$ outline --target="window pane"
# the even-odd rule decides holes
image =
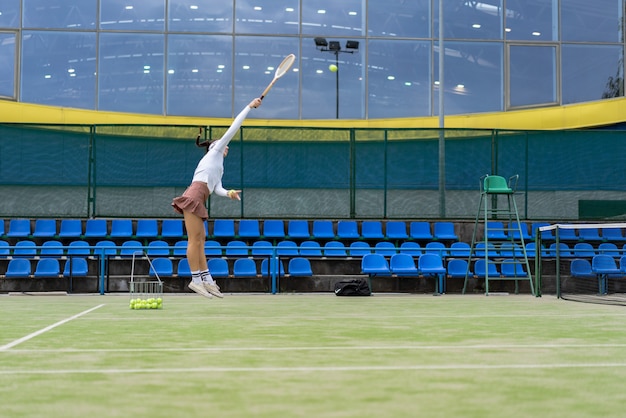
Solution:
[[[623,51],[621,46],[583,45],[562,45],[562,76],[563,104],[567,104],[623,96]]]
[[[274,0],[262,2],[254,0],[238,0],[236,11],[236,33],[243,33],[268,34],[299,34],[299,0]]]
[[[272,81],[276,68],[290,51],[297,54],[298,49],[298,38],[246,37],[237,37],[235,41],[235,78],[234,83],[235,105],[234,110],[236,114],[255,97],[259,97],[268,84]],[[278,80],[259,109],[251,113],[249,117],[275,119],[298,119],[299,56],[290,71]]]
[[[505,30],[507,40],[513,40],[544,41],[554,41],[558,40],[558,0],[507,0],[506,5]]]
[[[21,101],[33,103],[79,108],[94,109],[95,100],[96,70],[95,58],[96,54],[96,33],[72,32],[66,32],[24,31],[22,39],[22,69],[20,89]]]
[[[164,35],[158,34],[144,34],[102,33],[100,37],[99,60],[99,76],[98,109],[126,112],[156,114],[164,114],[163,101]]]
[[[0,3],[0,28],[18,28],[20,24],[19,18],[20,4],[20,0],[2,0]]]
[[[302,8],[302,33],[317,36],[364,36],[365,19],[364,1],[360,0],[344,0],[340,1],[332,0],[318,0],[316,1],[303,1]]]
[[[444,114],[454,114],[503,111],[503,48],[501,43],[455,42],[445,42],[444,72]],[[439,48],[435,43],[434,66],[434,74],[435,82],[438,83],[439,66]],[[434,105],[433,113],[438,114],[439,104],[439,94],[438,87],[433,91]]]
[[[368,51],[368,118],[381,118],[423,116],[431,116],[431,88],[432,82],[430,78],[431,58],[430,60],[431,42],[400,41],[370,41]]]
[[[169,30],[174,31],[213,32],[231,33],[233,30],[233,24],[232,20],[233,12],[233,3],[220,0],[169,0]]]
[[[314,49],[314,41],[310,40],[311,47],[307,47],[308,41],[304,46],[305,55],[302,62],[302,118],[307,119],[357,119],[365,117],[364,100],[364,82],[365,76],[363,62],[366,52],[358,50],[352,54],[340,41],[341,52],[336,55],[333,51]],[[333,64],[338,66],[338,72],[332,72],[328,67]],[[362,48],[363,44],[358,45]]]
[[[622,42],[623,25],[622,0],[596,0],[592,2],[562,2],[561,22],[562,26],[562,41],[589,41],[612,42]]]
[[[52,28],[91,29],[95,28],[96,16],[97,0],[72,0],[71,2],[66,0],[23,0],[23,26],[29,28]]]
[[[463,39],[489,39],[491,40],[503,38],[502,0],[484,0],[479,2],[475,1],[451,2],[445,2],[443,19],[444,23],[444,34],[445,38]],[[435,0],[435,11],[434,18],[435,28],[434,37],[438,39],[439,23],[439,2]]]
[[[232,36],[170,35],[168,39],[167,111],[168,115],[228,117],[232,116]]]
[[[414,0],[410,1],[402,0],[387,0],[381,1],[369,2],[368,11],[368,32],[370,36],[404,37],[425,38],[430,37],[430,23],[431,19],[430,8],[430,0]]]
[[[511,45],[510,50],[510,107],[557,103],[558,102],[556,75],[556,46],[533,46]]]
[[[119,29],[126,30],[154,30],[163,31],[165,28],[165,0],[108,0],[100,2],[101,6],[100,15],[100,28],[104,30],[115,30]]]
[[[0,33],[0,96],[15,99],[15,82],[16,60],[16,33]]]

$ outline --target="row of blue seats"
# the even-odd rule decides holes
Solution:
[[[222,245],[217,241],[210,240],[205,242],[205,251],[208,256],[261,256],[272,255],[275,250],[277,255],[291,257],[295,256],[320,257],[359,257],[371,253],[377,253],[389,256],[398,253],[405,253],[417,256],[427,253],[439,254],[444,257],[470,257],[470,244],[458,241],[447,246],[440,241],[432,241],[422,246],[418,242],[408,241],[403,242],[398,246],[388,241],[382,241],[370,244],[362,241],[356,241],[347,245],[340,241],[329,241],[323,244],[316,241],[305,241],[298,243],[288,240],[279,241],[276,245],[268,241],[259,240],[250,245],[243,241],[234,240]],[[56,240],[45,241],[40,247],[32,240],[18,241],[14,246],[0,239],[0,258],[15,257],[61,257],[66,255],[81,256],[89,256],[103,254],[107,256],[131,256],[135,253],[145,251],[148,256],[172,256],[177,257],[186,256],[187,240],[176,241],[173,245],[163,240],[154,240],[145,245],[136,240],[128,240],[119,245],[109,240],[98,241],[94,246],[83,240],[72,241],[67,246]],[[594,247],[588,243],[578,243],[571,247],[566,243],[558,243],[559,257],[591,257],[597,254],[607,253],[617,257],[626,252],[626,244],[620,249],[616,244],[607,242]],[[523,257],[523,251],[520,245],[510,242],[505,242],[499,245],[488,243],[488,257]],[[557,244],[553,242],[547,247],[542,249],[542,257],[557,257]],[[477,243],[472,256],[485,257],[485,246],[483,241]],[[528,242],[525,247],[528,257],[536,257],[535,242]]]
[[[288,240],[279,241],[276,245],[268,241],[259,240],[250,245],[243,241],[234,240],[222,245],[217,241],[210,240],[205,242],[205,252],[207,256],[265,256],[275,254],[286,257],[302,256],[313,257],[359,257],[371,253],[377,253],[389,256],[400,252],[418,256],[425,253],[432,253],[447,257],[467,257],[471,254],[469,244],[462,242],[456,242],[448,246],[438,241],[432,241],[423,246],[416,242],[406,241],[397,246],[390,241],[382,241],[370,244],[362,241],[356,241],[346,246],[342,241],[329,241],[324,244],[311,240],[298,243]],[[93,245],[83,240],[72,241],[67,246],[56,240],[45,241],[39,247],[34,241],[28,240],[18,241],[14,246],[5,241],[0,240],[0,258],[15,257],[62,257],[66,255],[87,257],[97,255],[129,257],[138,252],[145,253],[149,256],[172,256],[177,257],[186,255],[187,240],[176,241],[173,245],[163,240],[154,240],[145,245],[136,240],[128,240],[119,245],[109,240],[98,241]],[[499,256],[507,256],[502,246]],[[476,256],[484,255],[484,251],[476,250]],[[494,256],[498,255],[494,249]]]
[[[234,238],[257,239],[263,238],[274,239],[339,239],[352,240],[356,239],[429,240],[458,240],[453,222],[436,222],[432,225],[428,222],[381,221],[327,220],[269,220],[243,219],[236,221],[232,219],[216,219],[205,223],[208,237],[230,239]],[[121,239],[138,238],[178,238],[186,236],[182,219],[139,219],[135,221],[128,219],[90,219],[83,221],[79,219],[62,219],[57,229],[57,221],[53,219],[37,219],[31,229],[31,219],[10,219],[8,228],[5,233],[4,221],[0,222],[0,237],[13,238],[117,238]]]
[[[604,254],[600,254],[594,256],[591,260],[585,259],[573,259],[570,263],[570,275],[577,278],[588,279],[597,278],[598,282],[598,294],[607,294],[609,290],[608,278],[622,279],[626,278],[626,256],[622,256],[617,263],[615,258],[609,255]]]
[[[88,272],[88,264],[86,258],[72,258],[66,261],[62,269],[60,260],[53,258],[43,258],[36,262],[34,272],[31,261],[25,258],[16,258],[9,261],[5,274],[5,278],[26,278],[30,277],[41,278],[70,277],[86,277]],[[156,258],[152,260],[148,274],[151,276],[168,277],[176,276],[185,278],[192,277],[187,258],[179,259],[175,271],[173,261],[168,258]],[[236,278],[263,276],[268,278],[270,274],[268,259],[263,259],[259,271],[255,260],[247,258],[239,258],[233,264],[232,276]],[[287,271],[290,277],[309,277],[313,275],[309,259],[300,257],[289,259]],[[216,278],[230,277],[228,262],[221,258],[210,258],[208,263],[212,276]],[[284,263],[280,262],[280,274],[285,275]]]

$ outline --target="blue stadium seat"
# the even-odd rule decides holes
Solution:
[[[309,241],[304,241],[300,244],[299,249],[299,255],[309,257],[320,257],[323,255],[320,243],[312,240],[307,240]]]
[[[254,219],[242,219],[239,221],[238,236],[239,238],[252,240],[259,239],[261,235],[260,230],[260,224],[258,220]]]
[[[470,256],[471,248],[470,244],[460,241],[458,241],[451,244],[449,248],[449,255],[452,257],[457,257],[466,258]]]
[[[52,238],[57,235],[57,231],[56,220],[52,219],[39,219],[35,221],[35,225],[34,230],[32,236],[36,238]]]
[[[312,271],[310,262],[307,258],[301,257],[296,257],[289,260],[288,267],[288,271],[290,276],[295,277],[310,277],[314,275]]]
[[[291,257],[299,255],[298,246],[294,241],[288,240],[284,240],[277,243],[277,247],[276,252],[277,255],[283,257]]]
[[[454,223],[450,222],[445,222],[441,221],[439,222],[435,222],[434,227],[434,234],[433,232],[434,239],[446,241],[444,240],[451,240],[458,241],[459,239],[454,229]]]
[[[88,239],[95,238],[104,238],[108,236],[108,229],[107,220],[103,219],[88,219],[85,224],[84,238]]]
[[[5,237],[5,221],[4,219],[0,219],[0,237]]]
[[[171,255],[175,256],[179,256],[186,257],[188,241],[186,240],[179,240],[174,243],[173,254]],[[205,255],[206,253],[206,241],[205,243]]]
[[[448,254],[448,251],[444,243],[437,241],[431,241],[426,244],[424,248],[424,254],[435,254],[441,257],[441,258],[445,258]]]
[[[257,270],[256,263],[253,259],[245,258],[236,259],[233,266],[233,276],[236,278],[253,277],[257,277],[258,273]]]
[[[421,275],[428,277],[436,277],[435,292],[438,293],[445,293],[445,278],[447,271],[443,265],[443,261],[442,257],[436,254],[430,254],[426,253],[418,259],[418,269]]]
[[[7,241],[1,240],[0,243],[0,259],[5,259],[9,257],[10,255],[10,245]]]
[[[390,269],[393,274],[400,276],[419,276],[419,271],[416,266],[414,258],[410,255],[405,253],[399,253],[393,255],[390,259]]]
[[[327,257],[346,257],[347,253],[346,248],[344,243],[340,241],[329,241],[324,244],[323,251],[323,255]]]
[[[83,240],[71,241],[68,247],[67,255],[86,257],[91,255],[91,250],[90,246],[88,242]]]
[[[361,241],[356,241],[349,244],[348,252],[349,256],[354,257],[361,257],[367,254],[372,254],[372,249],[368,243]]]
[[[374,253],[389,257],[397,253],[397,249],[393,243],[386,241],[380,241],[382,242],[377,242],[374,246]]]
[[[608,241],[622,241],[626,240],[626,237],[624,236],[621,228],[602,228],[601,230],[602,238],[603,240]]]
[[[139,253],[139,255],[143,255],[144,248],[142,243],[136,240],[127,240],[122,243],[120,252],[120,256],[128,256],[132,257],[134,253]]]
[[[62,219],[60,225],[58,237],[67,239],[72,238],[79,238],[83,235],[82,226],[82,221],[79,219]]]
[[[215,219],[213,222],[213,238],[234,239],[235,237],[235,223],[233,219]]]
[[[182,219],[164,219],[161,223],[161,238],[166,239],[179,239],[184,238],[183,222]]]
[[[183,258],[178,261],[177,266],[177,276],[179,277],[183,277],[187,278],[191,277],[191,272],[188,260],[187,258]]]
[[[329,220],[314,220],[313,223],[312,234],[314,239],[326,240],[327,239],[335,239],[335,234],[333,226],[333,222]]]
[[[129,239],[133,237],[133,229],[132,220],[128,219],[113,219],[111,222],[111,229],[110,238],[121,239]]]
[[[261,263],[260,272],[262,277],[267,278],[271,276],[272,272],[274,272],[280,277],[284,276],[285,274],[284,264],[282,260],[280,261],[279,268],[276,267],[277,259],[275,258],[271,258],[271,264],[268,260],[268,258],[264,258]],[[269,270],[271,265],[271,271]]]
[[[31,223],[29,219],[11,219],[9,223],[9,228],[6,236],[12,238],[28,238],[31,234]]]
[[[409,226],[409,237],[415,240],[429,241],[433,239],[433,235],[431,231],[431,226],[429,222],[421,221],[412,221]]]
[[[509,227],[510,234],[514,240],[520,240],[520,233],[519,229],[521,229],[522,234],[521,236],[524,241],[529,241],[533,239],[531,234],[529,233],[528,226],[527,222],[521,222],[513,221]]]
[[[603,242],[598,245],[598,254],[606,254],[615,257],[617,257],[621,255],[621,253],[616,244],[611,242]]]
[[[526,277],[528,276],[521,261],[512,259],[503,259],[501,267],[501,274],[505,277]]]
[[[489,267],[486,267],[485,259],[477,259],[474,265],[474,271],[475,275],[479,278],[483,277],[484,279],[486,272],[488,275],[488,277],[500,277],[500,274],[495,264],[491,262],[486,265]]]
[[[217,241],[215,240],[206,240],[205,243],[205,255],[208,256],[222,256],[222,252],[223,252],[221,244]]]
[[[6,278],[28,278],[31,274],[31,264],[30,260],[23,258],[17,258],[9,261],[5,275]]]
[[[13,257],[18,257],[33,258],[37,255],[36,242],[29,240],[21,240],[16,243],[13,252]]]
[[[503,242],[498,250],[499,257],[510,258],[519,258],[523,257],[523,252],[521,246],[515,242],[507,242]]]
[[[596,278],[597,276],[592,272],[591,263],[588,259],[573,259],[570,263],[570,272],[571,276],[579,278]]]
[[[93,254],[98,256],[103,250],[104,256],[117,256],[118,251],[115,242],[109,240],[102,240],[95,243]]]
[[[468,264],[467,259],[452,259],[448,261],[447,268],[447,274],[449,278],[465,278],[467,272],[469,277],[473,276],[472,272],[467,270]]]
[[[86,277],[88,273],[88,264],[86,258],[76,257],[71,257],[65,262],[63,274],[64,277]]]
[[[590,258],[597,254],[594,248],[590,243],[586,242],[579,242],[574,245],[573,254],[576,257],[588,257]]]
[[[229,270],[227,261],[221,258],[210,258],[208,261],[208,267],[210,273],[213,278],[225,278],[229,276]]]
[[[391,276],[391,271],[388,263],[386,259],[382,254],[371,253],[363,256],[361,262],[361,273],[366,274],[371,278],[377,276]]]
[[[360,238],[360,234],[358,230],[358,225],[357,221],[351,220],[339,220],[337,223],[337,238],[343,240],[355,240]]]
[[[285,226],[283,220],[277,220],[274,219],[270,220],[263,220],[263,232],[262,234],[264,238],[269,239],[281,239],[285,238]]]
[[[531,239],[535,239],[536,237],[540,227],[549,226],[550,224],[546,222],[535,222],[531,224]],[[541,233],[541,239],[547,241],[551,241],[555,239],[553,232],[553,230],[548,230],[546,231],[540,231]]]
[[[603,239],[598,228],[583,228],[578,230],[578,238],[584,241],[602,241]]]
[[[146,254],[151,257],[166,257],[170,255],[170,250],[169,245],[166,241],[162,240],[155,240],[148,243]]]
[[[375,240],[384,239],[384,236],[382,228],[382,221],[363,221],[361,224],[361,238],[368,240]]]
[[[507,239],[508,235],[503,222],[499,221],[487,221],[485,231],[486,229],[486,235],[488,240],[502,240]]]
[[[412,256],[417,257],[421,256],[423,254],[423,250],[421,247],[419,243],[411,241],[405,241],[400,245],[399,252],[401,253],[408,254]]]
[[[46,241],[41,245],[41,249],[39,252],[39,257],[54,257],[56,258],[63,257],[64,250],[63,249],[63,245],[61,241],[53,240]]]
[[[245,242],[240,240],[233,240],[226,243],[225,256],[248,256],[249,251]]]
[[[149,239],[156,238],[159,236],[158,227],[158,223],[156,219],[139,219],[136,224],[136,228],[135,237]]]
[[[486,254],[485,247],[488,251],[488,257],[491,258],[498,257],[499,254],[495,246],[492,242],[488,242],[486,246],[484,241],[476,243],[474,250],[474,256],[479,257],[485,257]]]
[[[563,242],[559,242],[559,244],[557,247],[556,242],[553,242],[548,249],[547,254],[550,257],[556,257],[557,255],[557,249],[558,247],[559,257],[573,257],[573,253],[571,249],[568,244]]]
[[[311,238],[309,227],[309,222],[306,220],[290,220],[288,223],[287,237],[292,240],[307,240]]]
[[[162,277],[160,276],[168,277],[173,276],[173,265],[172,261],[168,258],[153,258],[151,261],[151,266],[149,270],[149,276],[157,276]]]
[[[405,240],[409,238],[407,231],[407,227],[405,221],[387,221],[386,226],[385,234],[387,239],[396,240]]]
[[[38,261],[33,275],[36,278],[48,277],[52,278],[60,276],[60,265],[58,259],[54,258],[45,258]]]
[[[253,257],[258,256],[267,256],[273,254],[273,247],[272,243],[266,240],[256,240],[252,245],[251,250],[251,254]]]

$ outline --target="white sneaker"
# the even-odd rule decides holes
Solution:
[[[212,284],[207,281],[203,281],[203,283],[205,290],[209,292],[211,294],[219,298],[223,298],[224,296],[221,292],[219,286],[215,282]]]
[[[202,284],[198,284],[193,281],[189,283],[188,287],[193,291],[207,298],[212,298],[212,296]]]

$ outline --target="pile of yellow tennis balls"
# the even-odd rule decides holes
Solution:
[[[146,298],[148,299],[135,298],[130,300],[130,309],[138,310],[143,309],[163,309],[163,302],[161,297],[156,298]]]

